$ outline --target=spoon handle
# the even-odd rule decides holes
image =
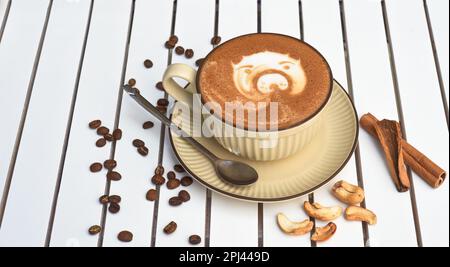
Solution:
[[[216,156],[188,134],[176,125],[168,118],[162,113],[152,104],[148,101],[140,94],[138,89],[130,87],[129,85],[124,85],[124,90],[139,104],[146,110],[156,117],[160,121],[165,125],[175,131],[185,140],[197,149],[212,161],[214,162],[220,160]]]

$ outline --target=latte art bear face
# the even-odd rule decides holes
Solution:
[[[233,79],[235,86],[241,94],[250,100],[259,101],[269,100],[271,94],[277,91],[285,91],[292,95],[300,94],[306,86],[307,80],[306,76],[300,61],[293,58],[286,54],[282,54],[268,51],[264,51],[247,56],[244,56],[238,64],[232,64],[233,70]]]

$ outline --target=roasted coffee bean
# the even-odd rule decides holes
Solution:
[[[174,170],[177,172],[182,173],[180,172],[185,172],[185,171],[182,165],[178,164],[174,165]]]
[[[193,245],[197,245],[201,243],[201,237],[198,235],[191,235],[189,238],[189,243]]]
[[[167,188],[171,190],[176,188],[180,186],[180,180],[176,179],[169,179],[166,184]]]
[[[114,141],[114,139],[112,135],[113,134],[109,134],[109,133],[105,135],[104,134],[104,138],[108,141],[110,142]]]
[[[158,165],[155,170],[155,174],[158,175],[163,175],[164,173],[164,167],[160,165]]]
[[[139,139],[134,139],[132,143],[134,147],[135,146],[137,148],[144,146],[145,146],[145,145],[144,141],[143,141]]]
[[[198,59],[197,59],[195,63],[196,66],[199,67],[200,67],[200,66],[202,63],[204,59],[202,58]]]
[[[143,147],[139,147],[137,150],[139,154],[143,156],[147,156],[149,152],[149,149],[145,146],[141,146]]]
[[[129,78],[128,84],[130,87],[134,87],[136,84],[136,80],[132,78],[130,80]]]
[[[157,174],[153,176],[151,180],[153,184],[158,185],[163,185],[165,182],[165,178],[161,175],[157,175]]]
[[[102,168],[103,168],[101,163],[96,162],[96,163],[91,164],[90,167],[90,171],[93,172],[98,172],[102,170]]]
[[[211,43],[212,45],[216,45],[220,44],[221,40],[221,37],[219,36],[214,36],[213,38],[212,36]]]
[[[110,203],[114,203],[119,204],[121,201],[122,200],[120,196],[116,195],[113,195],[109,196],[109,201]]]
[[[187,176],[186,176],[182,178],[181,181],[181,185],[185,186],[189,186],[193,183],[193,179],[191,177]]]
[[[117,203],[110,203],[109,207],[108,209],[110,213],[115,214],[119,212],[120,210],[120,205]]]
[[[145,122],[144,122],[142,126],[144,130],[145,129],[149,129],[154,127],[154,123],[151,121],[147,121]]]
[[[89,128],[94,129],[96,129],[101,126],[101,120],[94,120],[89,123]]]
[[[121,231],[118,235],[117,237],[119,241],[126,242],[131,242],[133,239],[133,234],[129,231]]]
[[[169,49],[173,49],[175,46],[177,44],[170,41],[166,41],[164,47],[165,45],[165,48]]]
[[[113,171],[111,171],[107,173],[107,179],[111,181],[118,181],[122,179],[122,177],[120,173]]]
[[[103,136],[104,136],[109,133],[109,129],[108,128],[104,126],[99,126],[101,127],[97,128],[97,134]]]
[[[113,159],[107,159],[109,160],[105,160],[103,165],[106,169],[110,170],[114,169],[117,165],[117,162]]]
[[[156,108],[160,111],[158,112],[165,113],[167,112],[167,107],[163,106],[156,106]]]
[[[167,225],[163,228],[164,233],[168,234],[172,234],[177,228],[177,224],[173,221],[172,221]]]
[[[178,55],[180,55],[184,54],[185,50],[182,46],[177,46],[175,49],[175,53]]]
[[[155,201],[157,197],[157,191],[154,189],[150,189],[146,194],[146,199],[149,201]]]
[[[150,59],[146,59],[144,62],[144,64],[145,68],[149,69],[153,67],[153,63]]]
[[[172,171],[169,171],[167,174],[167,178],[170,179],[175,179],[176,178],[176,174]]]
[[[96,146],[99,147],[104,147],[106,144],[106,140],[105,138],[101,138],[96,141]]]
[[[178,206],[182,204],[183,202],[183,201],[180,197],[176,196],[175,197],[171,197],[169,200],[169,205],[174,206]]]
[[[102,204],[108,204],[110,200],[109,201],[109,197],[108,195],[104,195],[99,198],[99,202]]]
[[[180,199],[184,202],[186,202],[190,200],[190,194],[185,190],[181,190],[178,195]]]
[[[163,84],[160,80],[159,82],[157,82],[155,86],[158,90],[165,91],[164,86],[163,88]]]
[[[191,49],[186,49],[185,53],[185,57],[189,59],[193,57],[194,55],[194,51]]]
[[[121,140],[122,136],[122,130],[120,129],[115,129],[113,132],[112,137],[113,135],[114,140]]]
[[[176,35],[172,35],[169,37],[169,41],[176,44],[177,42],[178,44],[178,40],[179,40],[177,36]]]
[[[163,98],[162,98],[157,101],[157,105],[160,106],[167,107],[169,105],[169,101],[167,99]]]
[[[94,225],[90,227],[89,230],[88,229],[90,235],[94,235],[99,234],[102,230],[101,226],[97,225]]]

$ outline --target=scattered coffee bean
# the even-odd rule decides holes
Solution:
[[[101,138],[96,141],[96,146],[99,147],[104,147],[106,144],[106,140],[105,138]]]
[[[108,204],[110,200],[109,201],[109,197],[108,195],[104,195],[99,198],[99,202],[102,204]]]
[[[122,136],[122,130],[120,129],[115,129],[113,132],[112,137],[113,135],[114,140],[121,140]]]
[[[105,160],[103,165],[107,170],[111,170],[115,168],[117,166],[117,162],[113,159],[108,159],[110,160]]]
[[[118,181],[122,179],[122,177],[120,173],[113,171],[111,171],[107,173],[107,179],[111,181]]]
[[[101,121],[99,120],[94,120],[89,123],[89,128],[94,129],[96,129],[101,126]]]
[[[110,213],[115,214],[119,212],[120,210],[120,205],[117,203],[110,203],[109,207],[108,209]]]
[[[145,146],[141,146],[143,147],[139,147],[137,150],[139,154],[143,156],[147,156],[149,152],[149,149]]]
[[[162,98],[157,101],[157,105],[160,106],[167,107],[169,105],[169,101],[167,99],[163,98]]]
[[[175,49],[175,53],[178,55],[180,55],[184,54],[185,50],[182,46],[177,46]]]
[[[216,45],[220,44],[221,40],[221,37],[219,36],[214,36],[213,38],[212,36],[211,43],[212,45]]]
[[[128,84],[130,87],[134,87],[136,84],[136,80],[132,78],[130,80],[129,78]]]
[[[180,186],[180,180],[176,179],[169,179],[166,184],[167,188],[171,190],[176,188]]]
[[[190,194],[185,190],[181,190],[178,195],[180,199],[184,202],[186,202],[190,200]]]
[[[150,189],[146,194],[146,199],[149,201],[155,201],[157,197],[157,191],[154,189]]]
[[[175,179],[176,178],[176,174],[172,171],[169,171],[167,174],[167,178],[170,179]]]
[[[156,106],[156,108],[160,111],[158,112],[165,113],[167,112],[167,107],[163,106]]]
[[[164,86],[163,88],[163,84],[160,80],[160,82],[157,82],[155,86],[158,90],[165,91]]]
[[[193,183],[193,179],[191,177],[187,176],[186,176],[182,178],[181,181],[181,185],[185,186],[189,186]]]
[[[133,234],[129,231],[121,231],[118,235],[117,237],[119,241],[126,242],[131,242],[133,239]]]
[[[102,168],[103,168],[101,163],[96,162],[96,163],[91,164],[90,169],[91,172],[98,172],[102,170]]]
[[[121,201],[122,200],[120,196],[116,195],[113,195],[109,196],[109,201],[110,203],[114,203],[119,204]]]
[[[144,64],[145,68],[149,69],[153,67],[153,63],[150,59],[146,59],[144,62]]]
[[[90,235],[95,235],[100,233],[102,229],[101,226],[97,225],[94,225],[90,227],[89,230],[88,229]]]
[[[139,139],[134,139],[132,143],[134,147],[135,146],[137,148],[145,146],[145,145],[144,141],[143,141]]]
[[[155,170],[155,174],[158,175],[163,175],[164,173],[164,167],[160,165],[158,165]]]
[[[177,172],[182,173],[180,172],[185,172],[185,171],[182,165],[178,164],[174,165],[174,170]]]
[[[106,140],[110,142],[114,141],[114,139],[112,135],[113,134],[107,133],[109,134],[104,135],[104,137]]]
[[[97,134],[103,136],[104,136],[109,133],[109,129],[106,127],[102,126],[98,128],[97,129]]]
[[[169,49],[173,49],[174,48],[176,44],[170,41],[166,41],[164,47],[165,45],[165,48]]]
[[[172,221],[167,225],[163,228],[164,233],[168,234],[172,234],[177,228],[177,224],[173,221]]]
[[[193,57],[194,55],[194,51],[191,49],[186,49],[185,53],[185,57],[189,59]]]
[[[198,68],[202,63],[204,59],[202,58],[198,59],[197,59],[195,63],[195,64]]]
[[[177,42],[178,44],[178,40],[179,40],[177,36],[176,35],[172,35],[169,37],[169,41],[176,44]]]
[[[157,174],[153,176],[151,180],[153,184],[158,185],[163,185],[165,182],[165,178],[161,175],[157,175]]]
[[[193,245],[197,245],[201,243],[201,237],[198,235],[191,235],[189,238],[189,243]]]
[[[176,196],[175,197],[171,197],[169,200],[169,205],[172,206],[178,206],[182,204],[183,202],[183,201],[180,197]]]
[[[147,122],[144,122],[142,127],[144,128],[142,129],[149,129],[154,127],[154,123],[151,121],[146,121]]]

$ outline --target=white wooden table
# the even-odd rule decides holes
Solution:
[[[150,202],[145,200],[145,193],[153,186],[149,181],[155,167],[161,162],[168,171],[176,162],[166,134],[161,134],[161,124],[148,131],[142,130],[142,122],[153,119],[127,97],[123,97],[119,86],[133,76],[143,95],[154,102],[164,95],[154,87],[169,62],[181,62],[193,65],[195,61],[173,55],[163,48],[163,43],[172,32],[178,35],[183,46],[194,48],[197,58],[204,56],[213,48],[209,41],[216,33],[226,40],[238,35],[259,31],[281,33],[304,39],[323,53],[331,65],[336,79],[348,89],[360,115],[370,111],[380,118],[401,119],[409,141],[447,170],[449,166],[448,102],[449,72],[449,0],[437,0],[174,0],[0,0],[0,192],[2,196],[0,210],[0,246],[188,246],[187,237],[192,234],[200,234],[204,246],[312,246],[308,236],[292,237],[282,234],[276,225],[275,214],[282,211],[294,220],[307,217],[299,207],[307,197],[277,204],[263,204],[240,202],[209,191],[197,183],[190,187],[191,201],[178,208],[169,207],[166,200],[174,193],[165,187],[158,188],[160,201]],[[379,222],[375,227],[338,220],[338,231],[332,240],[317,246],[449,246],[449,182],[435,191],[413,174],[414,188],[408,193],[397,193],[376,143],[366,132],[361,132],[359,146],[352,160],[336,178],[364,185],[366,192],[366,206],[378,214]],[[87,127],[88,121],[99,117],[109,128],[120,127],[124,133],[122,142],[99,149],[94,144],[97,138]],[[103,173],[93,174],[88,171],[89,164],[111,157],[119,162],[118,168],[124,177],[121,182],[107,183]],[[117,214],[109,214],[98,202],[98,196],[108,193],[122,195],[122,210]],[[150,149],[149,157],[140,157],[129,143],[135,138],[142,138]],[[336,203],[329,191],[332,183],[314,193],[315,200],[324,204]],[[134,232],[134,242],[123,244],[115,237],[123,228]],[[172,219],[178,223],[178,230],[172,235],[165,235],[161,229]],[[93,224],[104,225],[104,232],[98,236],[90,236],[86,230]],[[153,60],[155,66],[149,71],[141,63],[147,58]]]

